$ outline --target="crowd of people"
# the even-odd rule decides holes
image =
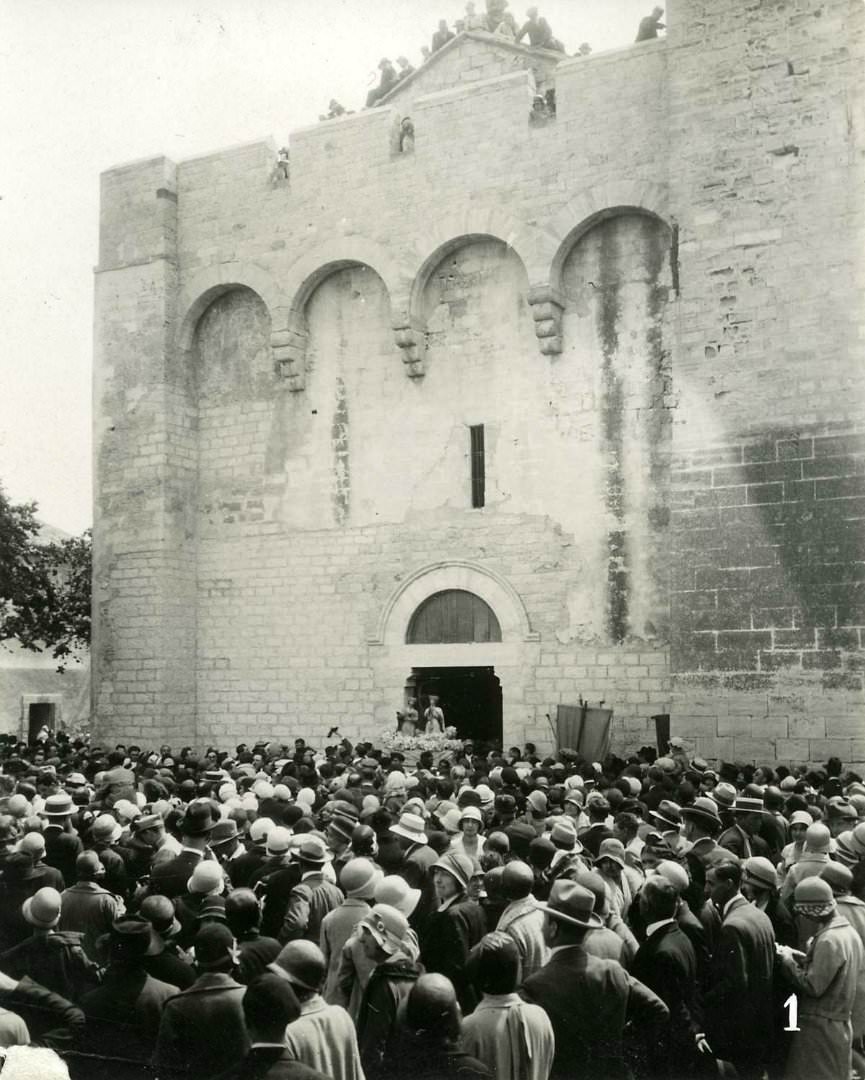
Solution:
[[[791,1080],[844,1080],[859,1067],[865,1021],[865,784],[836,758],[819,768],[708,764],[675,739],[661,758],[651,748],[593,763],[568,750],[542,757],[531,744],[506,750],[467,743],[439,761],[427,750],[409,765],[403,754],[345,740],[321,749],[274,740],[226,751],[93,745],[89,740],[47,735],[31,747],[8,738],[0,747],[0,1037],[3,1077],[189,1080],[363,1080],[493,1077],[503,1080],[644,1078],[654,1080],[722,1075]]]

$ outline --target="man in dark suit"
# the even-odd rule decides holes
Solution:
[[[220,1075],[219,1080],[329,1080],[324,1074],[295,1059],[290,1053],[284,1042],[286,1026],[299,1018],[302,1009],[290,984],[280,976],[268,972],[258,977],[245,992],[242,1005],[247,1029],[251,1042],[251,1049],[241,1064]]]
[[[215,824],[211,803],[203,799],[189,803],[180,826],[181,838],[181,849],[180,854],[153,869],[149,892],[174,898],[184,894],[193,871],[202,860],[214,858],[208,847],[209,835]]]
[[[772,994],[775,942],[772,924],[768,917],[740,893],[742,867],[740,863],[726,862],[710,868],[707,874],[706,887],[713,905],[719,913],[721,922],[711,964],[709,982],[704,1001],[706,1038],[715,1056],[732,1062],[742,1080],[762,1077],[764,1063],[771,1058],[773,1031]]]
[[[551,1020],[555,1037],[555,1056],[549,1080],[570,1080],[578,1075],[582,1080],[612,1080],[630,1075],[624,1057],[623,1031],[627,1019],[651,1029],[663,1027],[670,1014],[664,1002],[644,985],[626,972],[618,962],[589,955],[582,944],[587,932],[603,925],[593,912],[594,894],[575,882],[565,880],[553,883],[548,902],[540,905],[545,913],[544,935],[551,952],[548,963],[523,983],[522,997],[544,1008]]]
[[[744,860],[752,856],[769,857],[770,853],[769,845],[759,836],[764,820],[768,815],[761,799],[745,796],[738,796],[730,810],[734,823],[722,833],[718,840],[718,844],[732,852],[740,859]]]
[[[239,1064],[247,1054],[249,1045],[242,1009],[242,999],[245,988],[231,977],[236,955],[234,938],[225,925],[210,922],[200,929],[195,939],[196,965],[200,973],[194,985],[164,1002],[154,1057],[154,1065],[159,1079],[209,1080],[227,1067]]]
[[[661,1080],[689,1080],[699,1074],[702,1065],[700,1049],[707,1050],[702,1028],[702,1012],[699,997],[696,954],[693,945],[679,927],[676,919],[679,897],[674,885],[661,875],[648,878],[639,895],[639,908],[646,930],[646,937],[631,966],[631,973],[662,999],[670,1012],[669,1022],[663,1034],[646,1042],[641,1052],[646,1075]]]

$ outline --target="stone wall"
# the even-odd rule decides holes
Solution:
[[[411,667],[491,663],[502,676],[506,740],[550,743],[546,714],[580,696],[615,707],[617,748],[647,741],[652,713],[673,711],[673,728],[708,754],[806,759],[834,746],[853,760],[865,757],[855,729],[863,714],[859,623],[851,623],[860,565],[856,444],[830,455],[821,440],[861,431],[863,407],[861,160],[861,6],[847,1],[741,4],[682,0],[669,6],[669,38],[557,65],[557,120],[538,127],[529,122],[534,79],[527,71],[463,80],[458,57],[480,74],[483,55],[474,39],[453,46],[453,84],[411,97],[415,152],[399,154],[393,134],[409,98],[292,133],[290,180],[275,180],[273,143],[256,143],[174,165],[161,159],[113,169],[103,177],[103,235],[97,290],[96,709],[106,732],[200,742],[293,732],[318,739],[335,723],[347,735],[371,734],[392,716]],[[509,628],[495,654],[476,646],[405,646],[406,598],[422,599],[421,584],[478,590]],[[487,431],[488,505],[471,508],[467,428],[483,422]]]

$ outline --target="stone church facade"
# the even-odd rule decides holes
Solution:
[[[503,742],[551,745],[556,706],[584,700],[614,708],[613,746],[624,750],[650,740],[659,712],[705,756],[754,760],[865,759],[865,337],[863,333],[862,4],[848,0],[670,0],[667,38],[576,60],[502,43],[485,34],[462,34],[375,108],[291,133],[289,176],[275,175],[275,144],[260,142],[178,163],[156,157],[103,173],[100,254],[96,275],[94,613],[93,690],[96,730],[108,738],[201,746],[300,735],[320,747],[332,726],[350,738],[377,737],[409,694],[450,693],[478,736],[501,721]],[[555,90],[555,117],[531,115],[536,91]],[[414,146],[399,143],[405,116],[414,122]]]

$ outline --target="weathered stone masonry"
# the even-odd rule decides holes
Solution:
[[[670,2],[668,39],[572,61],[464,34],[377,109],[292,133],[290,182],[274,182],[274,144],[258,143],[176,164],[159,157],[103,173],[100,255],[96,281],[94,699],[99,730],[114,737],[224,744],[272,734],[372,736],[392,715],[413,667],[493,665],[502,685],[506,741],[551,741],[545,714],[582,696],[614,705],[618,747],[645,742],[657,711],[708,756],[865,761],[865,537],[865,349],[862,318],[862,5],[850,0]],[[502,642],[419,646],[404,642],[410,615],[428,595],[450,587],[474,591],[497,613]],[[487,505],[471,509],[468,427],[485,425]],[[556,87],[557,119],[538,127],[528,120],[535,84]],[[396,133],[405,114],[415,122],[415,152],[400,155]]]

